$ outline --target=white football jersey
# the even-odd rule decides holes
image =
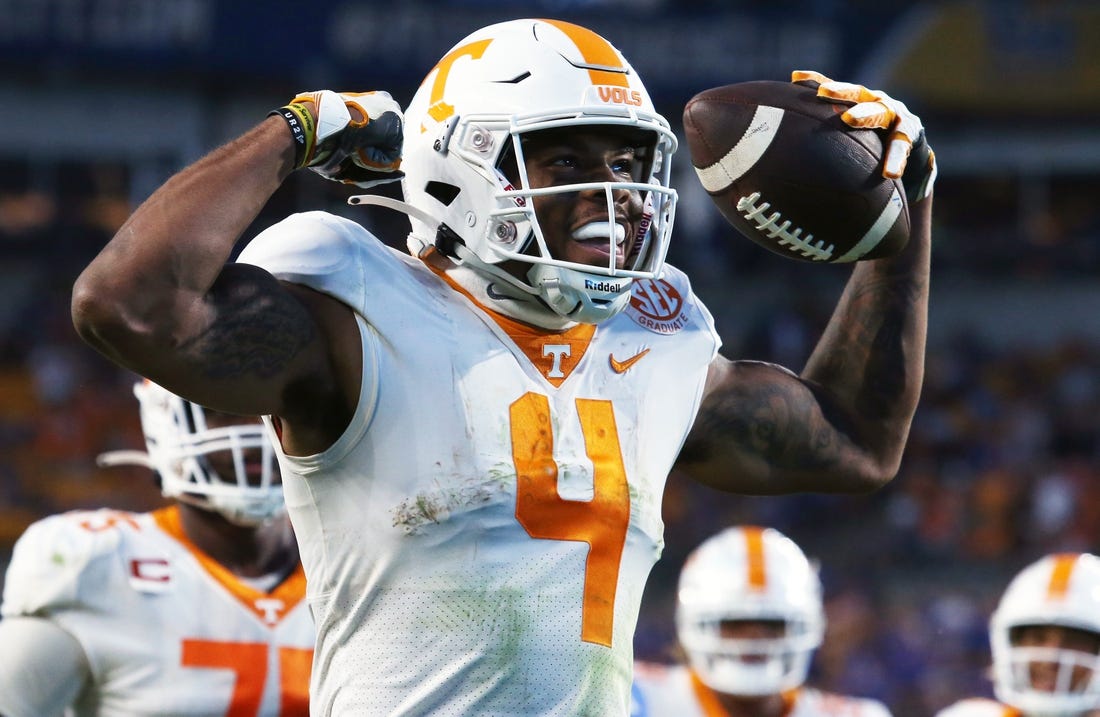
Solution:
[[[301,567],[268,594],[249,587],[194,546],[182,531],[178,508],[173,506],[145,514],[105,510],[72,512],[48,517],[30,526],[17,542],[7,573],[2,604],[2,617],[35,616],[49,619],[69,632],[81,644],[92,671],[93,688],[84,690],[72,712],[77,716],[114,717],[133,716],[288,717],[308,715],[308,685],[315,631],[305,600],[305,577]]]
[[[706,686],[688,667],[679,665],[673,666],[639,663],[636,668],[632,694],[631,717],[713,717],[727,714],[715,692]],[[782,695],[788,706],[783,717],[890,717],[890,712],[883,703],[870,699],[846,696],[825,692],[809,687],[800,687]]]
[[[628,713],[632,665],[632,639],[646,577],[662,549],[661,501],[666,478],[698,410],[707,370],[720,345],[711,317],[694,296],[684,275],[670,266],[658,281],[636,281],[630,308],[598,326],[580,325],[559,333],[536,329],[491,312],[419,260],[388,248],[356,223],[320,211],[291,216],[258,236],[238,259],[331,295],[352,307],[359,316],[364,355],[361,396],[350,427],[328,451],[308,457],[280,456],[286,501],[302,551],[318,633],[312,696],[315,715],[545,715],[614,717]]]
[[[1021,713],[1017,710],[994,700],[985,698],[967,698],[954,703],[936,713],[936,717],[1020,717]]]

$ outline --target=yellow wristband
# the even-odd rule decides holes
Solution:
[[[287,123],[295,143],[295,169],[306,167],[312,159],[315,148],[316,133],[315,122],[312,115],[304,104],[292,103],[273,111],[269,115],[276,114],[282,117]]]

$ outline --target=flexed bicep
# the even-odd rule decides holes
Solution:
[[[322,386],[332,380],[323,333],[310,309],[293,290],[262,269],[250,265],[227,264],[206,292],[179,287],[163,294],[157,311],[142,312],[112,311],[112,322],[97,322],[95,333],[84,335],[96,348],[133,371],[196,403],[228,412],[246,415],[282,414],[287,411],[286,398],[295,385],[310,381]]]
[[[239,414],[279,413],[293,385],[329,371],[326,349],[312,313],[296,295],[263,269],[229,264],[233,248],[293,166],[294,147],[283,120],[271,117],[239,138],[223,146],[176,174],[141,204],[73,284],[72,313],[75,328],[86,341],[115,362],[196,403]]]
[[[310,309],[296,293],[263,270],[249,265],[229,264],[189,317],[192,323],[181,326],[183,332],[170,352],[165,353],[151,370],[162,375],[150,377],[182,395],[212,407],[253,414],[282,413],[285,409],[282,398],[288,386],[307,376],[324,373],[327,364],[322,333]]]
[[[703,402],[677,463],[677,469],[719,490],[747,494],[779,494],[803,491],[857,492],[874,487],[873,471],[852,423],[833,403],[825,391],[784,368],[767,362],[747,361],[731,362],[719,356],[712,365]]]

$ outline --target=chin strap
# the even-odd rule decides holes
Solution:
[[[525,323],[556,331],[568,329],[578,323],[558,314],[544,304],[538,297],[535,289],[524,285],[514,277],[498,267],[484,263],[463,244],[455,242],[448,258],[457,258],[454,268],[448,269],[447,274],[474,297],[479,303],[493,311]],[[349,205],[376,205],[404,213],[426,224],[435,235],[443,226],[439,219],[416,207],[403,201],[379,195],[367,194],[351,196],[348,200]],[[425,248],[433,245],[416,236],[416,241]]]
[[[479,303],[493,311],[528,324],[555,331],[565,330],[578,323],[557,313],[545,304],[533,287],[527,286],[497,266],[485,264],[464,245],[456,245],[457,262],[446,274],[476,299]]]
[[[433,232],[437,231],[441,224],[439,219],[420,209],[406,202],[388,197],[371,194],[350,196],[348,200],[348,205],[377,205],[407,214],[427,224]]]

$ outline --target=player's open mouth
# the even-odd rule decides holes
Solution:
[[[593,254],[592,259],[597,261],[597,257],[605,257],[601,261],[607,261],[612,252],[610,241],[613,235],[615,244],[614,259],[617,266],[621,266],[624,259],[624,249],[626,234],[626,229],[622,224],[605,221],[592,221],[578,228],[572,234],[572,239]]]
[[[621,247],[626,238],[626,231],[624,226],[618,223],[612,224],[606,221],[594,221],[586,224],[573,231],[572,238],[577,241],[601,240],[606,241],[611,235],[614,230],[615,244]]]

